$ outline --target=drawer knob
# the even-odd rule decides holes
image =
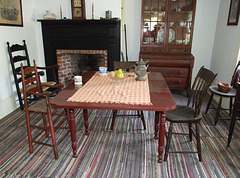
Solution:
[[[178,79],[177,84],[180,84],[181,82],[181,80],[179,80]]]
[[[183,74],[183,71],[180,71],[177,73],[182,74]]]

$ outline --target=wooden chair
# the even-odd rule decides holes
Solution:
[[[67,115],[67,109],[66,111],[66,115],[60,114],[56,114],[56,112],[57,108],[52,107],[49,102],[50,98],[50,93],[48,92],[42,92],[40,85],[44,85],[40,83],[39,77],[36,65],[34,59],[34,67],[25,67],[25,69],[22,63],[21,66],[21,71],[23,91],[24,103],[26,118],[29,145],[30,153],[33,153],[33,143],[42,144],[44,145],[53,147],[54,152],[55,156],[55,159],[58,159],[58,155],[57,144],[56,142],[54,129],[60,128],[65,129],[69,129],[69,127],[61,127],[61,126],[65,121],[65,120],[69,121]],[[40,126],[32,125],[30,122],[30,112],[40,113],[42,115],[43,123],[44,127]],[[42,142],[37,138],[42,135],[43,132],[45,132],[46,137],[49,137],[49,131],[50,131],[52,142],[52,144],[44,143],[46,142]],[[53,125],[53,123],[52,116],[53,114],[58,115],[64,116],[55,128]],[[32,95],[37,96],[38,100],[30,105],[29,105],[27,101],[28,95]],[[42,130],[38,135],[33,138],[32,139],[32,135],[31,128],[40,129]],[[53,88],[59,88],[59,89],[63,88],[63,84],[58,84],[53,86],[49,85],[46,87]],[[46,116],[47,114],[48,120],[49,125],[48,127]],[[61,140],[60,143],[63,139],[69,132],[67,132]]]
[[[137,114],[131,115],[126,115],[122,114],[124,115],[117,114],[117,110],[113,110],[113,117],[111,125],[111,130],[113,130],[114,125],[116,117],[118,116],[119,117],[136,117],[141,118],[143,125],[145,131],[146,129],[146,125],[143,111],[137,111]],[[137,61],[123,62],[114,61],[114,70],[121,69],[123,69],[127,71],[128,72],[133,72],[134,68],[134,64],[135,65]]]
[[[7,42],[7,46],[10,60],[11,65],[15,83],[17,93],[20,106],[20,107],[23,111],[24,107],[22,94],[22,90],[20,85],[22,81],[20,70],[20,64],[23,63],[24,67],[29,67],[30,65],[29,57],[26,42],[25,44],[25,40],[23,40],[23,44],[24,45],[14,44],[10,46],[10,44],[11,43]],[[39,75],[42,76],[44,75],[44,70],[53,70],[55,75],[55,78],[52,80],[54,81],[45,82],[43,83],[52,86],[59,82],[58,81],[57,76],[56,77],[58,70],[58,65],[52,65],[54,66],[44,67],[37,67],[37,68],[42,71],[39,71]],[[51,89],[51,94],[53,95],[59,92],[58,91],[57,89],[56,89]],[[28,96],[28,102],[29,102],[36,99],[31,96]],[[49,87],[46,87],[46,86],[41,89],[44,91],[49,90]]]
[[[187,105],[185,106],[179,105],[178,104],[176,109],[174,110],[168,111],[166,114],[166,120],[170,122],[169,131],[168,129],[167,136],[167,142],[165,150],[164,161],[166,161],[169,153],[198,153],[199,161],[203,160],[202,159],[201,154],[200,135],[199,130],[199,124],[201,120],[202,116],[201,111],[201,107],[203,99],[210,85],[215,78],[217,74],[215,74],[207,69],[203,67],[201,67],[197,75],[193,84],[189,95]],[[170,143],[172,136],[172,134],[190,135],[189,136],[191,142],[192,140],[192,136],[193,134],[196,138],[197,142],[197,152],[181,151],[177,151],[169,152]],[[173,124],[175,124],[176,123],[184,123],[188,124],[189,129],[189,133],[188,134],[182,133],[176,133],[172,132],[173,128]],[[194,133],[192,128],[192,124],[196,124],[195,125],[196,132]]]
[[[231,117],[232,113],[233,99],[235,98],[236,94],[237,82],[239,82],[240,72],[240,67],[239,69],[240,64],[240,61],[239,61],[236,67],[232,77],[231,83],[230,83],[233,87],[231,91],[227,93],[222,92],[218,91],[218,86],[212,86],[208,89],[211,91],[211,95],[208,102],[205,113],[207,113],[209,109],[216,109],[216,112],[214,124],[215,125],[217,124],[218,120],[229,120],[225,118],[219,118],[220,111],[223,110],[229,110],[229,114]],[[217,108],[210,108],[212,100],[214,95],[218,95],[219,97],[218,105]],[[224,108],[222,108],[222,97],[229,98],[229,107],[228,109]]]
[[[236,120],[240,120],[236,118],[239,117],[240,117],[240,83],[238,83],[236,94],[235,100],[234,102],[232,114],[230,126],[229,130],[228,141],[227,145],[229,148],[232,137],[233,133],[233,132],[235,125]]]

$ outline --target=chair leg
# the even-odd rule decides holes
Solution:
[[[137,112],[138,114],[139,119],[141,116],[141,111],[138,110]]]
[[[200,138],[199,127],[199,123],[196,123],[195,125],[196,129],[196,133],[197,147],[198,155],[200,163],[202,160],[201,147]]]
[[[229,130],[228,141],[227,145],[229,148],[230,144],[232,137],[235,124],[236,119],[236,115],[233,111],[233,115],[231,121]]]
[[[192,141],[192,123],[189,123],[189,140]]]
[[[20,105],[20,109],[23,110],[24,110],[24,105],[21,99],[19,101]]]
[[[30,120],[29,112],[26,110],[25,111],[26,117],[27,127],[28,137],[29,145],[29,149],[30,153],[33,153],[33,150],[32,137],[31,133]]]
[[[21,93],[20,93],[19,89],[17,89],[17,93],[20,106],[20,109],[23,110],[24,110],[23,98]]]
[[[55,159],[58,159],[58,153],[56,141],[54,129],[52,118],[51,114],[52,113],[48,112],[48,116],[49,122],[50,130],[52,141],[52,145],[54,152],[55,155]]]
[[[116,116],[117,114],[117,110],[112,110],[113,116],[111,126],[111,128],[109,129],[113,130],[114,125]]]
[[[212,92],[208,102],[205,113],[207,113],[210,107],[214,94]]]
[[[167,141],[165,151],[164,157],[164,161],[166,161],[169,153],[170,142],[172,137],[172,133],[173,125],[171,122],[170,124],[167,136]]]
[[[44,127],[47,128],[47,123],[45,114],[42,113],[42,116]],[[45,130],[46,137],[49,138],[49,134],[48,130]]]
[[[141,115],[140,115],[143,125],[145,131],[146,129],[146,125],[143,111],[141,111]]]
[[[216,113],[214,125],[216,125],[218,121],[220,113],[222,101],[222,96],[220,96],[220,97],[217,110],[216,109]]]
[[[232,113],[233,101],[233,97],[230,97],[229,106],[229,114],[231,117]]]

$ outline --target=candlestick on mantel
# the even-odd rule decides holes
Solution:
[[[60,18],[62,21],[62,9],[60,4]]]
[[[94,19],[94,3],[92,3],[92,19]]]

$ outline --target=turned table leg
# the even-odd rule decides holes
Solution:
[[[85,133],[87,135],[89,135],[89,129],[88,116],[88,110],[87,109],[83,109],[84,117]]]
[[[163,153],[164,140],[165,134],[165,128],[166,116],[166,112],[162,112],[161,115],[159,127],[159,131],[158,144],[159,144],[158,147],[158,162],[161,163],[162,163]]]
[[[76,131],[75,120],[74,113],[74,109],[69,109],[69,119],[70,117],[69,121],[70,125],[71,137],[72,143],[73,153],[73,157],[76,158],[77,156],[77,148],[76,135]]]
[[[159,120],[160,112],[159,111],[155,111],[155,122],[154,126],[155,130],[154,135],[154,139],[157,139],[158,138],[158,134]]]

